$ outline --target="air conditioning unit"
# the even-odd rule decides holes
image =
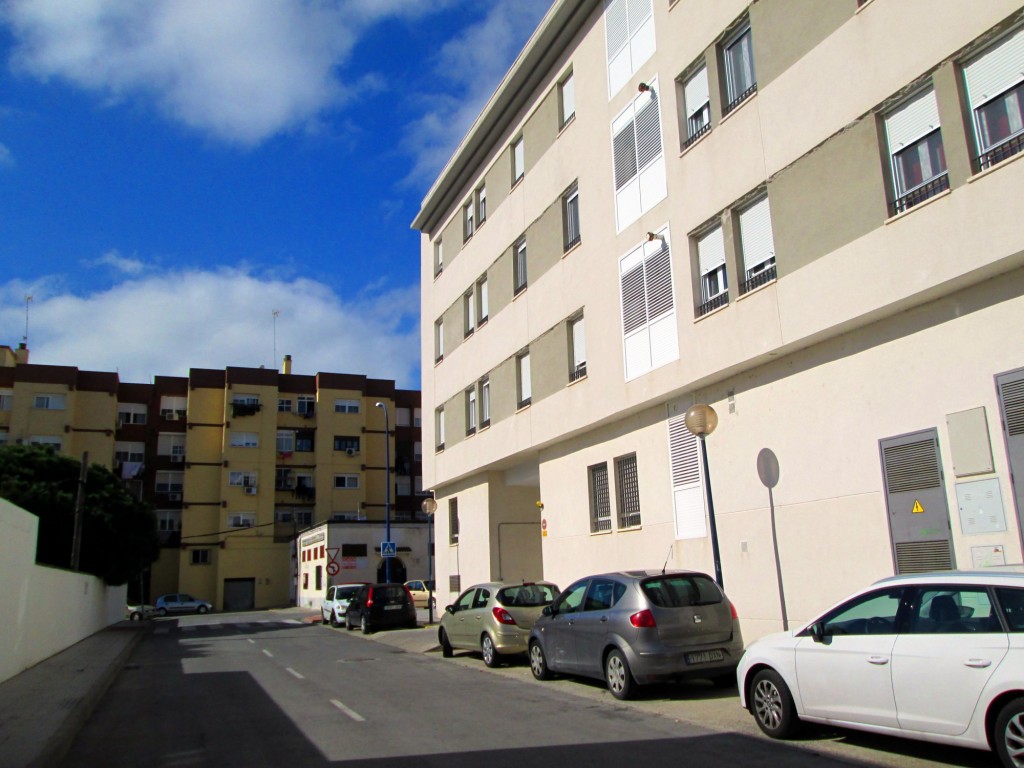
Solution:
[[[351,457],[356,455],[357,451],[356,450],[352,448],[347,448],[346,451],[347,456]]]
[[[245,495],[257,495],[257,488],[254,486],[245,486]]]
[[[182,463],[184,460],[184,455],[174,454],[170,456],[170,461],[173,463]]]
[[[171,493],[167,495],[169,501],[181,501],[182,497],[181,493]]]

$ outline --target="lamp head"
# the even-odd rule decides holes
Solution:
[[[711,406],[704,404],[696,404],[687,411],[684,417],[684,424],[689,431],[696,436],[701,438],[705,437],[713,432],[717,426],[718,422],[718,417],[716,412]]]
[[[436,511],[437,507],[437,503],[435,499],[431,497],[427,497],[421,504],[421,509],[427,516],[432,517]]]

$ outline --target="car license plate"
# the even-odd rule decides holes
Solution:
[[[397,604],[395,605],[388,605],[384,607],[385,612],[386,611],[395,610],[399,610],[403,607],[402,606]]]
[[[710,650],[708,651],[697,652],[686,654],[685,660],[688,664],[699,664],[722,661],[725,657],[723,650]]]

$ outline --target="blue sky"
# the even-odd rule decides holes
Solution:
[[[119,372],[122,381],[147,382],[155,375],[186,375],[189,367],[278,366],[280,356],[292,354],[296,374],[335,371],[395,379],[400,387],[419,388],[419,240],[409,226],[429,186],[548,8],[550,0],[191,0],[0,0],[0,345],[22,342],[28,294],[31,362]]]

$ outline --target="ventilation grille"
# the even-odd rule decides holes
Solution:
[[[669,436],[672,484],[674,488],[692,485],[698,483],[700,478],[697,439],[686,427],[683,416],[669,421]]]
[[[1009,436],[1015,436],[1024,435],[1024,378],[1018,380],[1007,382],[1001,385],[1000,390],[1005,413],[1006,427]]]
[[[948,541],[944,540],[896,543],[896,565],[898,574],[919,573],[938,571],[952,570],[953,566],[951,550]]]
[[[890,494],[915,491],[940,487],[941,483],[941,474],[938,462],[938,457],[933,440],[928,439],[916,442],[885,448],[883,452],[887,487]]]

